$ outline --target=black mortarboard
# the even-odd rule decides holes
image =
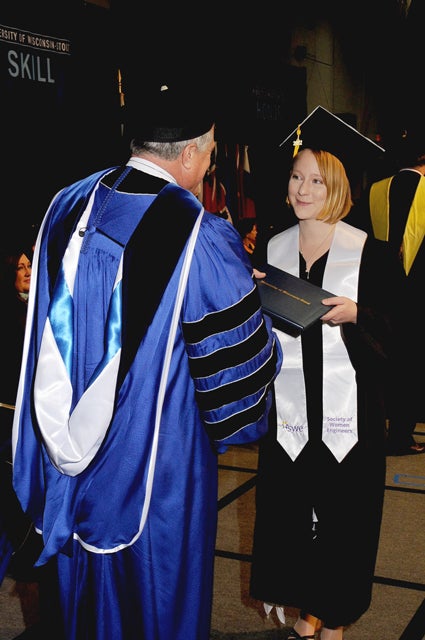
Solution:
[[[287,136],[279,146],[284,152],[288,151],[288,158],[292,159],[297,150],[308,147],[314,149],[327,151],[338,157],[343,164],[350,179],[356,178],[364,171],[371,167],[381,157],[385,150],[380,146],[364,135],[347,122],[319,105]]]
[[[207,96],[205,92],[195,85],[190,86],[179,83],[171,83],[156,86],[136,94],[126,96],[126,104],[124,108],[124,124],[126,136],[140,141],[161,142],[173,142],[193,139],[209,131],[214,123],[213,100]]]

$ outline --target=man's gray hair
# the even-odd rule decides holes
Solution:
[[[209,131],[191,140],[187,140],[174,142],[151,142],[147,141],[141,142],[135,138],[131,141],[130,146],[131,153],[137,156],[143,153],[149,153],[165,160],[171,161],[176,159],[187,145],[191,143],[195,144],[200,151],[202,151],[208,147],[211,143],[214,135],[212,130]]]

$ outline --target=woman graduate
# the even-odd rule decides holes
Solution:
[[[353,623],[369,608],[381,521],[385,481],[385,413],[383,405],[385,375],[392,346],[392,312],[397,306],[397,283],[402,277],[400,265],[392,262],[384,245],[343,221],[352,206],[350,182],[340,159],[355,158],[365,163],[383,150],[325,109],[318,107],[281,145],[283,151],[295,149],[288,185],[288,200],[299,222],[271,238],[266,252],[269,263],[334,293],[322,302],[329,307],[318,322],[296,337],[277,331],[285,355],[282,368],[275,382],[275,409],[270,430],[260,443],[251,583],[251,596],[264,602],[268,614],[275,604],[282,621],[285,606],[299,608],[300,614],[287,639],[314,638],[317,629],[321,629],[321,640],[342,640],[344,627]]]

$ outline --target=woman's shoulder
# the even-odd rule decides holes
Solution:
[[[295,232],[298,228],[298,223],[295,224],[290,226],[284,229],[271,236],[269,240],[268,241],[268,246],[272,245],[277,244],[283,239],[289,237],[295,233]]]

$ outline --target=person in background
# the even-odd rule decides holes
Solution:
[[[256,247],[257,229],[257,223],[256,218],[241,218],[236,225],[237,228],[241,236],[244,248],[251,257],[254,252]]]
[[[2,376],[0,412],[1,440],[0,479],[1,490],[0,495],[0,584],[7,574],[15,580],[15,591],[20,597],[24,621],[27,628],[18,638],[29,638],[41,632],[41,618],[47,605],[49,623],[53,621],[52,600],[47,594],[47,568],[33,568],[41,549],[40,540],[28,515],[23,512],[12,486],[12,453],[11,442],[13,418],[20,371],[32,270],[33,245],[35,238],[29,230],[26,235],[21,230],[6,234],[9,244],[1,250],[0,294],[2,299],[3,311],[0,317],[0,332],[3,338],[2,356],[1,360]]]
[[[282,369],[275,381],[275,411],[271,413],[271,430],[260,440],[250,592],[252,597],[262,602],[267,615],[276,607],[280,621],[285,621],[285,606],[298,608],[299,616],[287,640],[314,639],[319,628],[321,640],[342,640],[344,628],[355,623],[370,606],[385,487],[385,415],[383,409],[384,378],[392,348],[391,314],[401,272],[397,260],[393,263],[385,245],[343,221],[352,205],[350,184],[342,160],[359,146],[358,157],[368,152],[373,143],[326,110],[314,111],[301,125],[302,147],[294,157],[288,184],[288,201],[298,220],[297,224],[271,237],[267,249],[268,263],[336,294],[323,300],[327,310],[319,321],[300,335],[294,337],[277,330],[284,354]],[[294,131],[282,145],[284,151],[294,143]],[[283,508],[288,517],[282,518]]]
[[[2,301],[2,312],[0,316],[0,333],[3,342],[1,359],[2,379],[0,399],[0,477],[2,489],[0,493],[0,584],[10,568],[12,559],[16,562],[16,553],[32,524],[26,516],[21,515],[18,502],[12,488],[12,456],[11,443],[13,416],[21,363],[31,272],[32,250],[12,241],[10,246],[1,250],[0,261],[0,293]]]
[[[28,300],[31,277],[32,248],[21,246],[3,250],[1,257],[0,291],[2,299],[3,311],[0,318],[3,342],[2,355],[2,366],[3,370],[1,399],[2,405],[10,405],[14,408],[19,377]],[[10,419],[10,429],[12,424]]]
[[[206,210],[223,218],[233,224],[232,216],[227,205],[227,196],[226,189],[220,168],[217,158],[218,154],[218,144],[216,143],[211,155],[210,164],[205,174],[201,187],[200,193],[196,194],[201,201]]]
[[[422,298],[425,279],[425,131],[413,128],[405,130],[393,147],[391,153],[398,171],[371,184],[354,213],[354,223],[386,243],[393,254],[402,263],[405,272],[404,295],[407,305]],[[425,356],[425,339],[422,331],[413,331],[405,323],[400,326],[401,332],[398,342],[399,349],[389,382],[387,397],[388,436],[387,441],[387,455],[409,455],[425,453],[425,443],[416,441],[414,435],[416,424],[425,420],[425,409],[422,378],[416,372],[421,369]]]
[[[283,355],[268,318],[263,315],[252,266],[234,226],[205,210],[195,195],[211,160],[215,128],[210,98],[195,87],[174,83],[144,92],[141,102],[128,91],[124,129],[130,141],[131,157],[123,166],[107,168],[64,188],[54,197],[42,223],[35,248],[24,366],[20,381],[13,430],[15,489],[22,504],[42,534],[44,548],[37,564],[57,560],[64,636],[68,640],[209,640],[217,520],[218,456],[230,446],[255,441],[267,432],[272,383],[280,368]]]

